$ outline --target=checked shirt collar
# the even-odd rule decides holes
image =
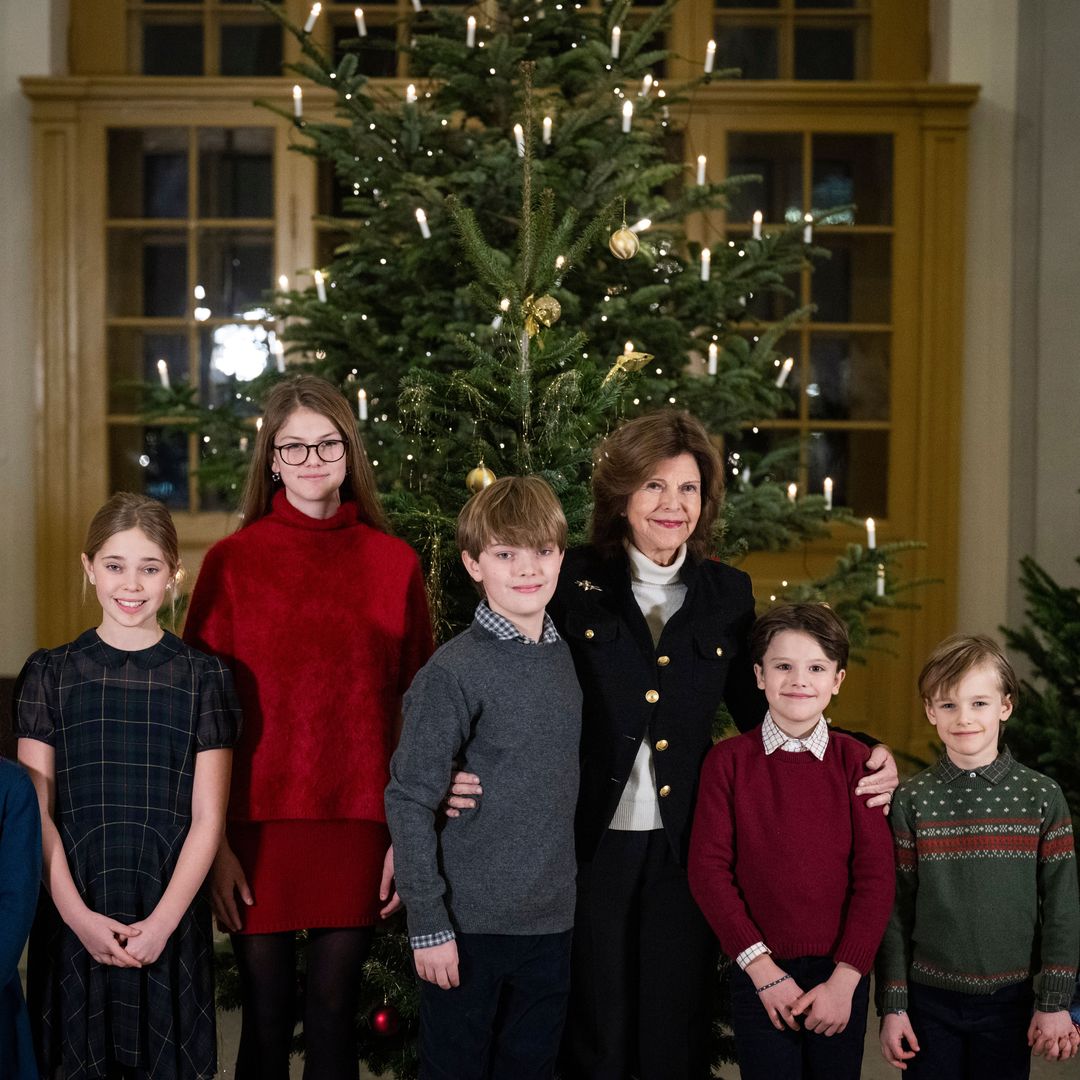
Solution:
[[[823,715],[808,735],[801,739],[794,738],[782,731],[767,711],[762,726],[761,734],[766,757],[779,749],[791,752],[809,751],[820,761],[824,759],[829,737],[827,723]]]
[[[554,644],[561,640],[550,616],[545,611],[542,634],[537,642],[525,635],[508,619],[492,610],[485,600],[481,600],[475,611],[475,619],[482,627],[498,639],[517,641],[529,644]]]
[[[1014,761],[1009,749],[1005,746],[992,763],[973,770],[959,768],[944,752],[933,769],[934,775],[945,783],[950,783],[959,777],[976,773],[992,785],[1000,783],[1011,771]]]

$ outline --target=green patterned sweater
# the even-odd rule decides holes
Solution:
[[[946,756],[898,788],[891,809],[897,876],[894,910],[877,958],[877,1005],[882,1012],[907,1008],[907,981],[973,994],[987,993],[1035,977],[1036,1009],[1049,1012],[1067,1008],[1075,985],[1080,949],[1080,904],[1070,810],[1056,782],[1014,760],[1006,748],[991,764],[973,771],[961,770]]]

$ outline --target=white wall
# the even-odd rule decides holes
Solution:
[[[67,0],[0,0],[0,190],[4,193],[0,205],[0,312],[3,318],[3,344],[0,348],[0,675],[15,674],[35,644],[34,589],[35,504],[33,443],[35,435],[35,379],[32,280],[32,194],[30,178],[29,107],[17,83],[21,75],[64,73],[66,62]]]

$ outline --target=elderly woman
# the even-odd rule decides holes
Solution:
[[[723,463],[702,424],[687,413],[668,409],[625,422],[597,448],[593,478],[594,510],[590,545],[567,553],[550,613],[571,648],[584,695],[580,786],[576,836],[579,869],[571,993],[562,1075],[575,1080],[704,1080],[709,1074],[708,1041],[717,953],[715,938],[689,892],[686,861],[701,764],[712,743],[712,724],[722,701],[743,731],[761,722],[766,706],[753,675],[747,640],[755,615],[750,577],[708,557],[723,492]],[[858,791],[886,804],[897,781],[895,765],[882,747],[867,764],[878,772],[861,782]],[[469,806],[476,778],[457,775],[450,806]]]

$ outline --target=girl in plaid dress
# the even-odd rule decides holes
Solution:
[[[97,512],[89,529],[81,564],[102,608],[101,624],[62,647],[37,651],[26,663],[15,691],[19,758],[31,774],[41,808],[44,892],[31,938],[28,983],[34,1037],[42,1075],[53,1080],[209,1080],[217,1070],[209,906],[199,893],[223,833],[232,751],[241,724],[231,677],[221,662],[194,650],[158,626],[157,611],[175,589],[180,572],[176,531],[163,505],[139,495],[117,494]]]

